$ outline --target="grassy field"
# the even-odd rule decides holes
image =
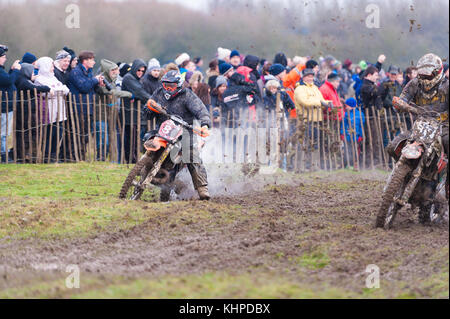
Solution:
[[[410,219],[399,220],[399,228],[389,233],[373,229],[371,220],[376,206],[373,202],[380,193],[387,173],[378,172],[369,174],[349,171],[323,172],[279,178],[292,185],[273,185],[262,188],[258,194],[213,198],[212,202],[182,201],[163,203],[143,201],[133,202],[118,200],[117,195],[129,168],[113,164],[89,164],[33,165],[0,165],[0,276],[0,298],[350,298],[448,298],[448,230],[444,228],[428,228],[412,223]],[[73,258],[75,254],[81,269],[81,288],[68,290],[65,285],[65,267]],[[365,264],[379,264],[383,275],[380,289],[365,289]],[[56,269],[44,270],[34,267],[35,263],[56,263]],[[298,194],[292,198],[286,195],[297,190]],[[354,179],[362,180],[356,186]]]

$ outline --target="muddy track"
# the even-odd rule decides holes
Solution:
[[[82,272],[93,274],[116,274],[134,276],[160,276],[166,274],[187,274],[221,270],[232,272],[247,271],[251,269],[282,271],[297,281],[314,283],[326,279],[327,283],[348,289],[360,290],[365,277],[365,267],[370,264],[378,264],[385,279],[392,281],[416,281],[427,277],[434,272],[439,273],[443,267],[448,266],[448,228],[440,226],[426,227],[418,224],[417,217],[408,212],[399,214],[393,230],[374,229],[374,224],[385,178],[374,178],[362,179],[358,175],[354,181],[350,176],[351,184],[339,184],[335,187],[325,187],[337,182],[332,178],[319,178],[313,182],[291,186],[273,186],[264,191],[237,196],[213,198],[211,202],[189,202],[190,206],[210,214],[209,219],[182,219],[175,223],[170,221],[177,211],[148,220],[142,224],[127,230],[103,232],[88,238],[72,240],[65,239],[41,241],[31,240],[0,242],[0,274],[8,270],[9,278],[14,278],[14,272],[29,271],[41,272],[43,265],[54,264],[62,269],[69,264],[78,264]],[[325,251],[330,261],[321,269],[300,267],[295,261],[299,256]],[[230,214],[224,207],[237,207],[238,215]],[[11,284],[0,276],[0,289]],[[442,249],[447,247],[446,252],[441,256]],[[180,208],[187,203],[180,202]]]

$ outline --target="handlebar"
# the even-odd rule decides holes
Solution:
[[[441,117],[442,113],[439,112],[431,109],[428,109],[423,106],[416,105],[415,103],[411,102],[407,102],[397,97],[394,97],[393,102],[395,108],[400,111],[413,113],[419,116],[430,117]]]
[[[441,116],[441,113],[430,109],[426,109],[425,107],[414,104],[416,103],[410,102],[409,104],[415,108],[419,109],[420,110],[424,113],[429,113],[433,114],[438,117]],[[416,112],[416,114],[420,115],[424,115],[419,112]]]
[[[158,103],[154,101],[150,102],[146,105],[152,111],[162,115],[177,123],[187,129],[192,131],[196,134],[203,137],[203,132],[201,131],[189,124],[178,116],[170,114],[168,114],[166,109],[161,105]]]

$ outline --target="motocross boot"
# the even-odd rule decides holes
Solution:
[[[202,186],[197,189],[198,195],[199,193],[200,200],[208,200],[210,199],[210,195],[208,191],[208,186]]]

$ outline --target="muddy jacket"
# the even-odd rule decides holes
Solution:
[[[190,89],[184,89],[175,97],[168,101],[164,98],[164,89],[160,86],[153,94],[151,98],[166,108],[167,112],[170,114],[179,116],[189,124],[193,124],[194,119],[198,120],[203,127],[205,125],[211,128],[211,120],[210,115],[206,107],[200,99]],[[167,119],[165,117],[158,115],[146,108],[147,120],[154,116],[156,117],[156,121],[158,126]]]
[[[400,98],[407,102],[412,102],[420,106],[430,106],[432,110],[442,113],[448,112],[449,106],[449,80],[446,78],[431,91],[432,92],[427,93],[424,91],[417,77],[409,82],[404,88],[401,94],[400,93]]]
[[[138,111],[137,112],[138,105],[137,101],[141,101],[141,112],[140,116],[144,115],[143,111],[146,103],[151,96],[144,88],[141,83],[136,73],[141,67],[147,68],[146,64],[143,60],[137,59],[133,63],[130,71],[124,77],[122,83],[122,90],[130,92],[134,95],[130,98],[124,98],[125,116],[125,125],[131,125],[131,119],[133,119],[133,125],[137,125]],[[131,100],[134,99],[133,110],[131,110]]]
[[[419,106],[426,106],[434,111],[448,114],[449,110],[449,80],[446,78],[430,92],[426,93],[421,86],[420,81],[416,78],[408,82],[400,95],[400,99],[401,99],[409,103],[412,102]],[[411,132],[406,132],[406,133],[397,135],[389,144],[386,149],[389,154],[397,160],[398,158],[395,153],[395,149],[400,142],[408,138]],[[448,124],[448,120],[444,126],[443,124],[442,137],[442,141],[447,157],[449,152]]]

